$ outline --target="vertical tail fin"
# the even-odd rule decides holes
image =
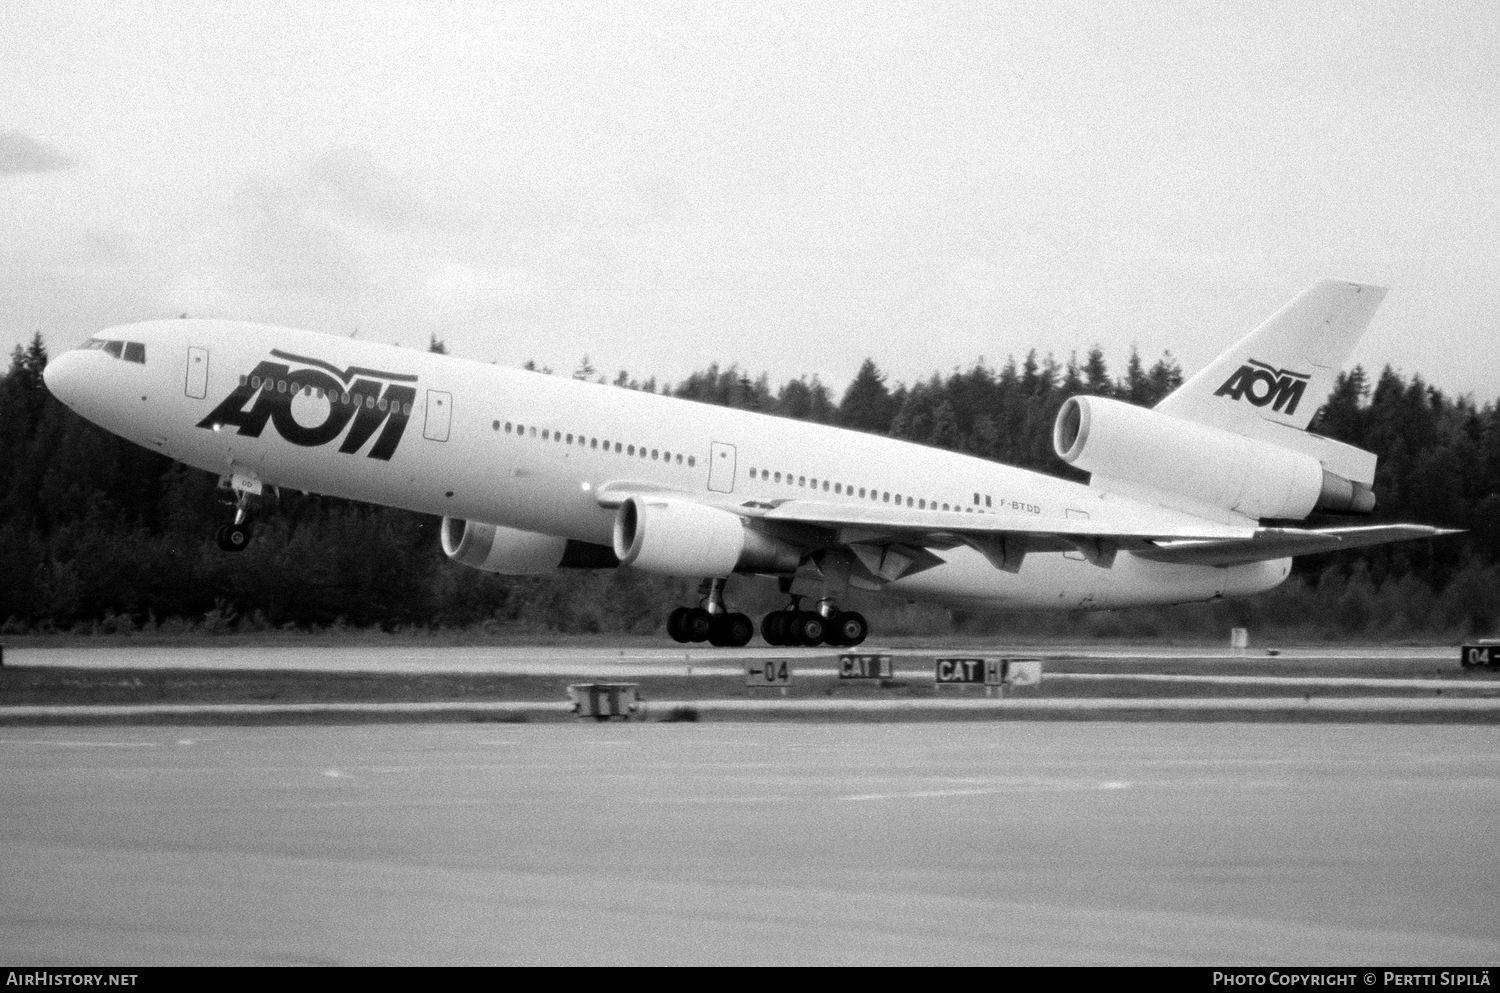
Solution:
[[[1303,431],[1332,389],[1336,376],[1367,327],[1386,292],[1385,288],[1329,278],[1307,289],[1159,403],[1155,410],[1186,420],[1212,425],[1240,434],[1258,434],[1261,420]]]

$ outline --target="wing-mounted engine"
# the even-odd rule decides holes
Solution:
[[[619,505],[613,533],[614,553],[622,564],[656,574],[694,578],[725,576],[732,572],[789,573],[796,571],[802,555],[796,547],[748,526],[743,518],[729,511],[681,498],[636,495],[627,498]]]
[[[450,559],[482,571],[510,575],[526,575],[550,573],[560,568],[613,568],[621,564],[608,547],[554,536],[489,524],[444,517],[441,528],[442,550]]]
[[[1297,432],[1298,447],[1314,448],[1313,440],[1340,453],[1339,469],[1350,464],[1361,478],[1351,479],[1330,470],[1325,462],[1306,452],[1114,400],[1078,395],[1063,403],[1054,426],[1054,448],[1061,459],[1081,470],[1153,490],[1176,494],[1253,518],[1302,519],[1314,512],[1369,514],[1374,508],[1373,477],[1374,457],[1359,450]]]

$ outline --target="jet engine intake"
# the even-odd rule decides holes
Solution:
[[[444,517],[441,527],[441,544],[446,557],[482,571],[508,575],[526,575],[550,573],[560,568],[611,568],[620,564],[608,547],[559,537],[496,525]]]
[[[1316,511],[1365,514],[1374,510],[1374,493],[1367,484],[1351,481],[1328,471],[1317,458],[1279,446],[1114,400],[1091,396],[1074,396],[1062,405],[1054,425],[1054,449],[1064,461],[1090,473],[1184,496],[1254,518],[1301,519]]]
[[[728,511],[686,500],[657,497],[629,496],[618,509],[613,535],[613,549],[621,564],[656,574],[693,578],[725,576],[732,572],[793,573],[802,557],[795,547],[747,526],[743,518]]]

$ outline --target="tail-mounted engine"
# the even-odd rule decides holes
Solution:
[[[1317,458],[1285,447],[1114,400],[1077,395],[1064,402],[1054,425],[1054,448],[1061,459],[1085,471],[1136,485],[1176,494],[1255,518],[1302,519],[1315,512],[1367,514],[1374,510],[1375,497],[1368,481],[1354,481],[1329,471]]]

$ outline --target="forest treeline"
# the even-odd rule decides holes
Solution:
[[[446,561],[438,545],[438,518],[286,491],[258,514],[254,541],[243,554],[223,554],[212,538],[229,513],[214,475],[187,468],[96,428],[53,399],[41,380],[48,356],[39,334],[28,348],[16,347],[0,388],[0,632],[147,632],[370,628],[411,631],[652,633],[672,607],[690,600],[690,585],[622,570],[517,578],[488,575]],[[1290,637],[1458,637],[1493,633],[1500,622],[1500,410],[1385,369],[1373,380],[1358,367],[1340,376],[1312,429],[1379,454],[1377,520],[1404,520],[1467,529],[1459,536],[1300,559],[1288,583],[1262,596],[1216,603],[1096,614],[967,616],[861,596],[856,603],[881,634],[1002,631],[1017,635],[1219,636],[1232,625]],[[1032,352],[997,369],[983,363],[909,384],[891,384],[871,359],[838,395],[815,376],[773,385],[768,377],[716,364],[669,386],[619,373],[613,385],[898,437],[1069,478],[1081,478],[1053,455],[1050,429],[1064,399],[1085,392],[1150,406],[1183,380],[1170,352],[1149,366],[1134,352],[1117,376],[1096,348],[1065,363]],[[753,613],[780,605],[773,587],[735,582],[736,606]],[[574,376],[604,381],[585,358]]]

